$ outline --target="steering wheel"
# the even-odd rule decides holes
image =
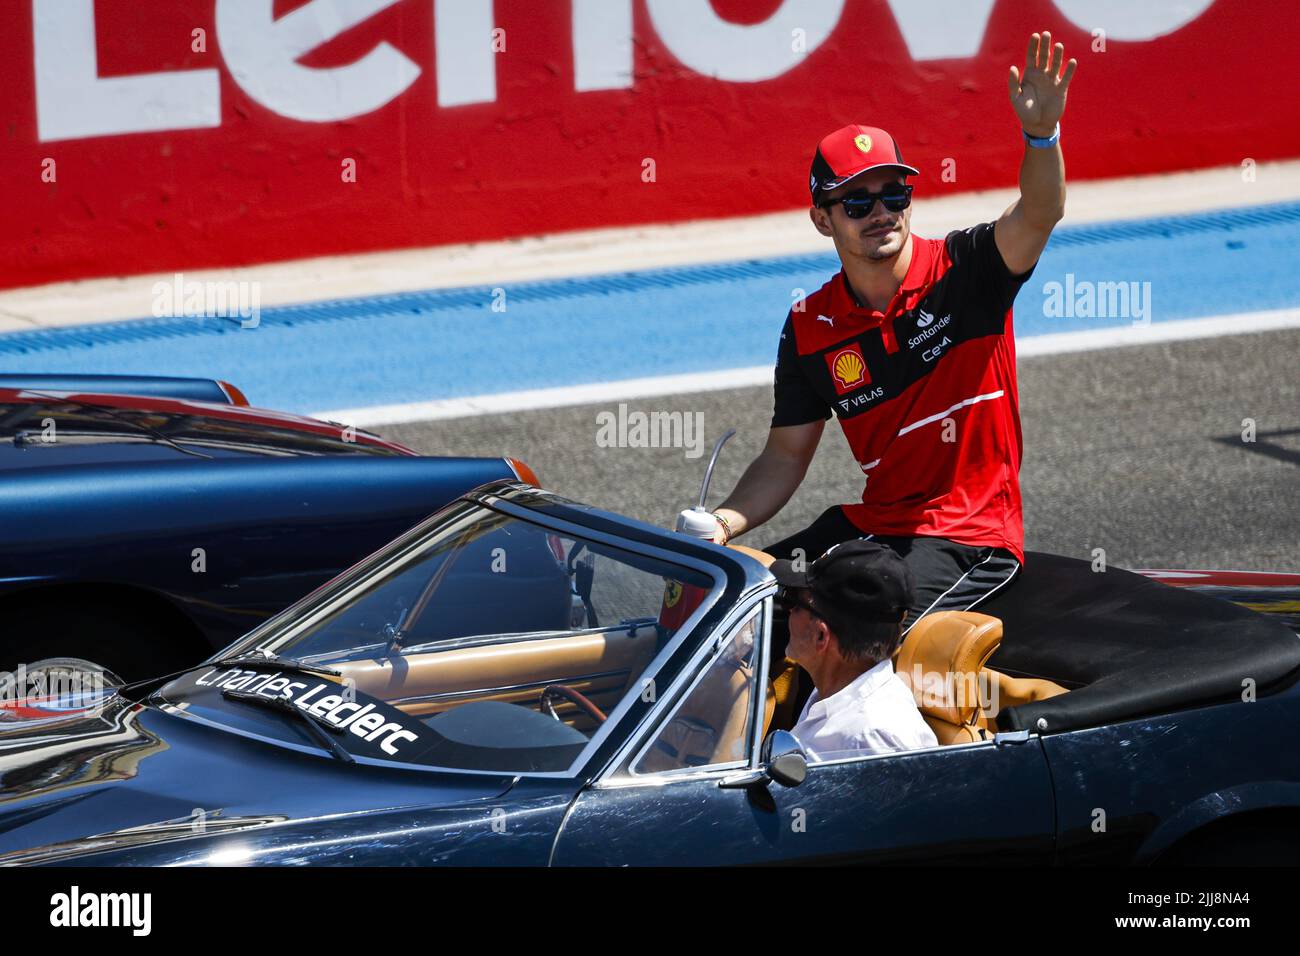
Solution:
[[[549,713],[551,717],[557,721],[562,720],[555,708],[555,698],[561,698],[573,704],[599,724],[603,724],[607,720],[607,716],[586,696],[569,686],[557,683],[546,686],[541,693],[539,700],[539,705],[541,709]]]

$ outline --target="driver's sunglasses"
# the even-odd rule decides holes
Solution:
[[[788,614],[797,608],[802,608],[813,616],[820,617],[817,611],[809,604],[799,599],[797,593],[783,587],[777,593],[775,600],[778,607],[784,612]]]
[[[889,212],[901,212],[910,205],[913,190],[913,186],[902,184],[889,184],[877,193],[861,190],[846,194],[838,199],[822,203],[820,208],[827,209],[837,204],[843,204],[845,215],[852,219],[862,219],[869,215],[878,199]]]

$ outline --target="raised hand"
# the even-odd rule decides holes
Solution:
[[[1036,138],[1051,136],[1064,111],[1067,91],[1078,62],[1071,57],[1061,74],[1064,51],[1063,44],[1057,43],[1053,48],[1050,32],[1032,34],[1029,41],[1025,68],[1023,74],[1014,65],[1010,68],[1009,89],[1012,105],[1025,131]]]

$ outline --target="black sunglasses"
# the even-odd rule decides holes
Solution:
[[[786,588],[781,588],[776,595],[776,604],[781,610],[788,614],[797,608],[802,608],[812,615],[820,618],[822,616],[809,604],[800,600],[794,592]]]
[[[827,209],[837,204],[843,204],[845,215],[852,219],[861,219],[869,215],[878,199],[889,212],[901,212],[910,205],[913,190],[913,186],[902,184],[890,184],[877,193],[861,190],[850,193],[837,199],[822,203],[820,208]]]

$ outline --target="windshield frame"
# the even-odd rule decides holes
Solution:
[[[528,507],[502,497],[475,495],[457,499],[373,553],[186,673],[227,657],[276,651],[306,629],[349,603],[354,597],[370,588],[376,576],[401,573],[397,568],[438,536],[474,512],[489,511],[529,523],[550,532],[569,535],[702,573],[712,581],[708,595],[646,665],[641,677],[660,675],[690,642],[708,643],[702,639],[716,630],[716,620],[701,629],[704,620],[718,616],[729,621],[740,594],[731,594],[736,580],[721,563],[601,529],[545,510]],[[388,767],[408,771],[494,777],[575,779],[590,765],[599,770],[605,763],[600,756],[612,741],[620,750],[632,728],[616,741],[612,737],[641,696],[628,691],[564,770],[508,772],[415,764],[354,755],[358,766]],[[270,738],[190,711],[162,693],[171,682],[151,693],[147,701],[172,713],[228,732],[317,755],[324,751],[288,739]],[[658,694],[633,727],[660,710],[666,699]],[[585,517],[580,505],[566,511]],[[522,488],[516,482],[492,483]],[[601,518],[618,517],[591,510]],[[672,532],[647,529],[667,537]]]

